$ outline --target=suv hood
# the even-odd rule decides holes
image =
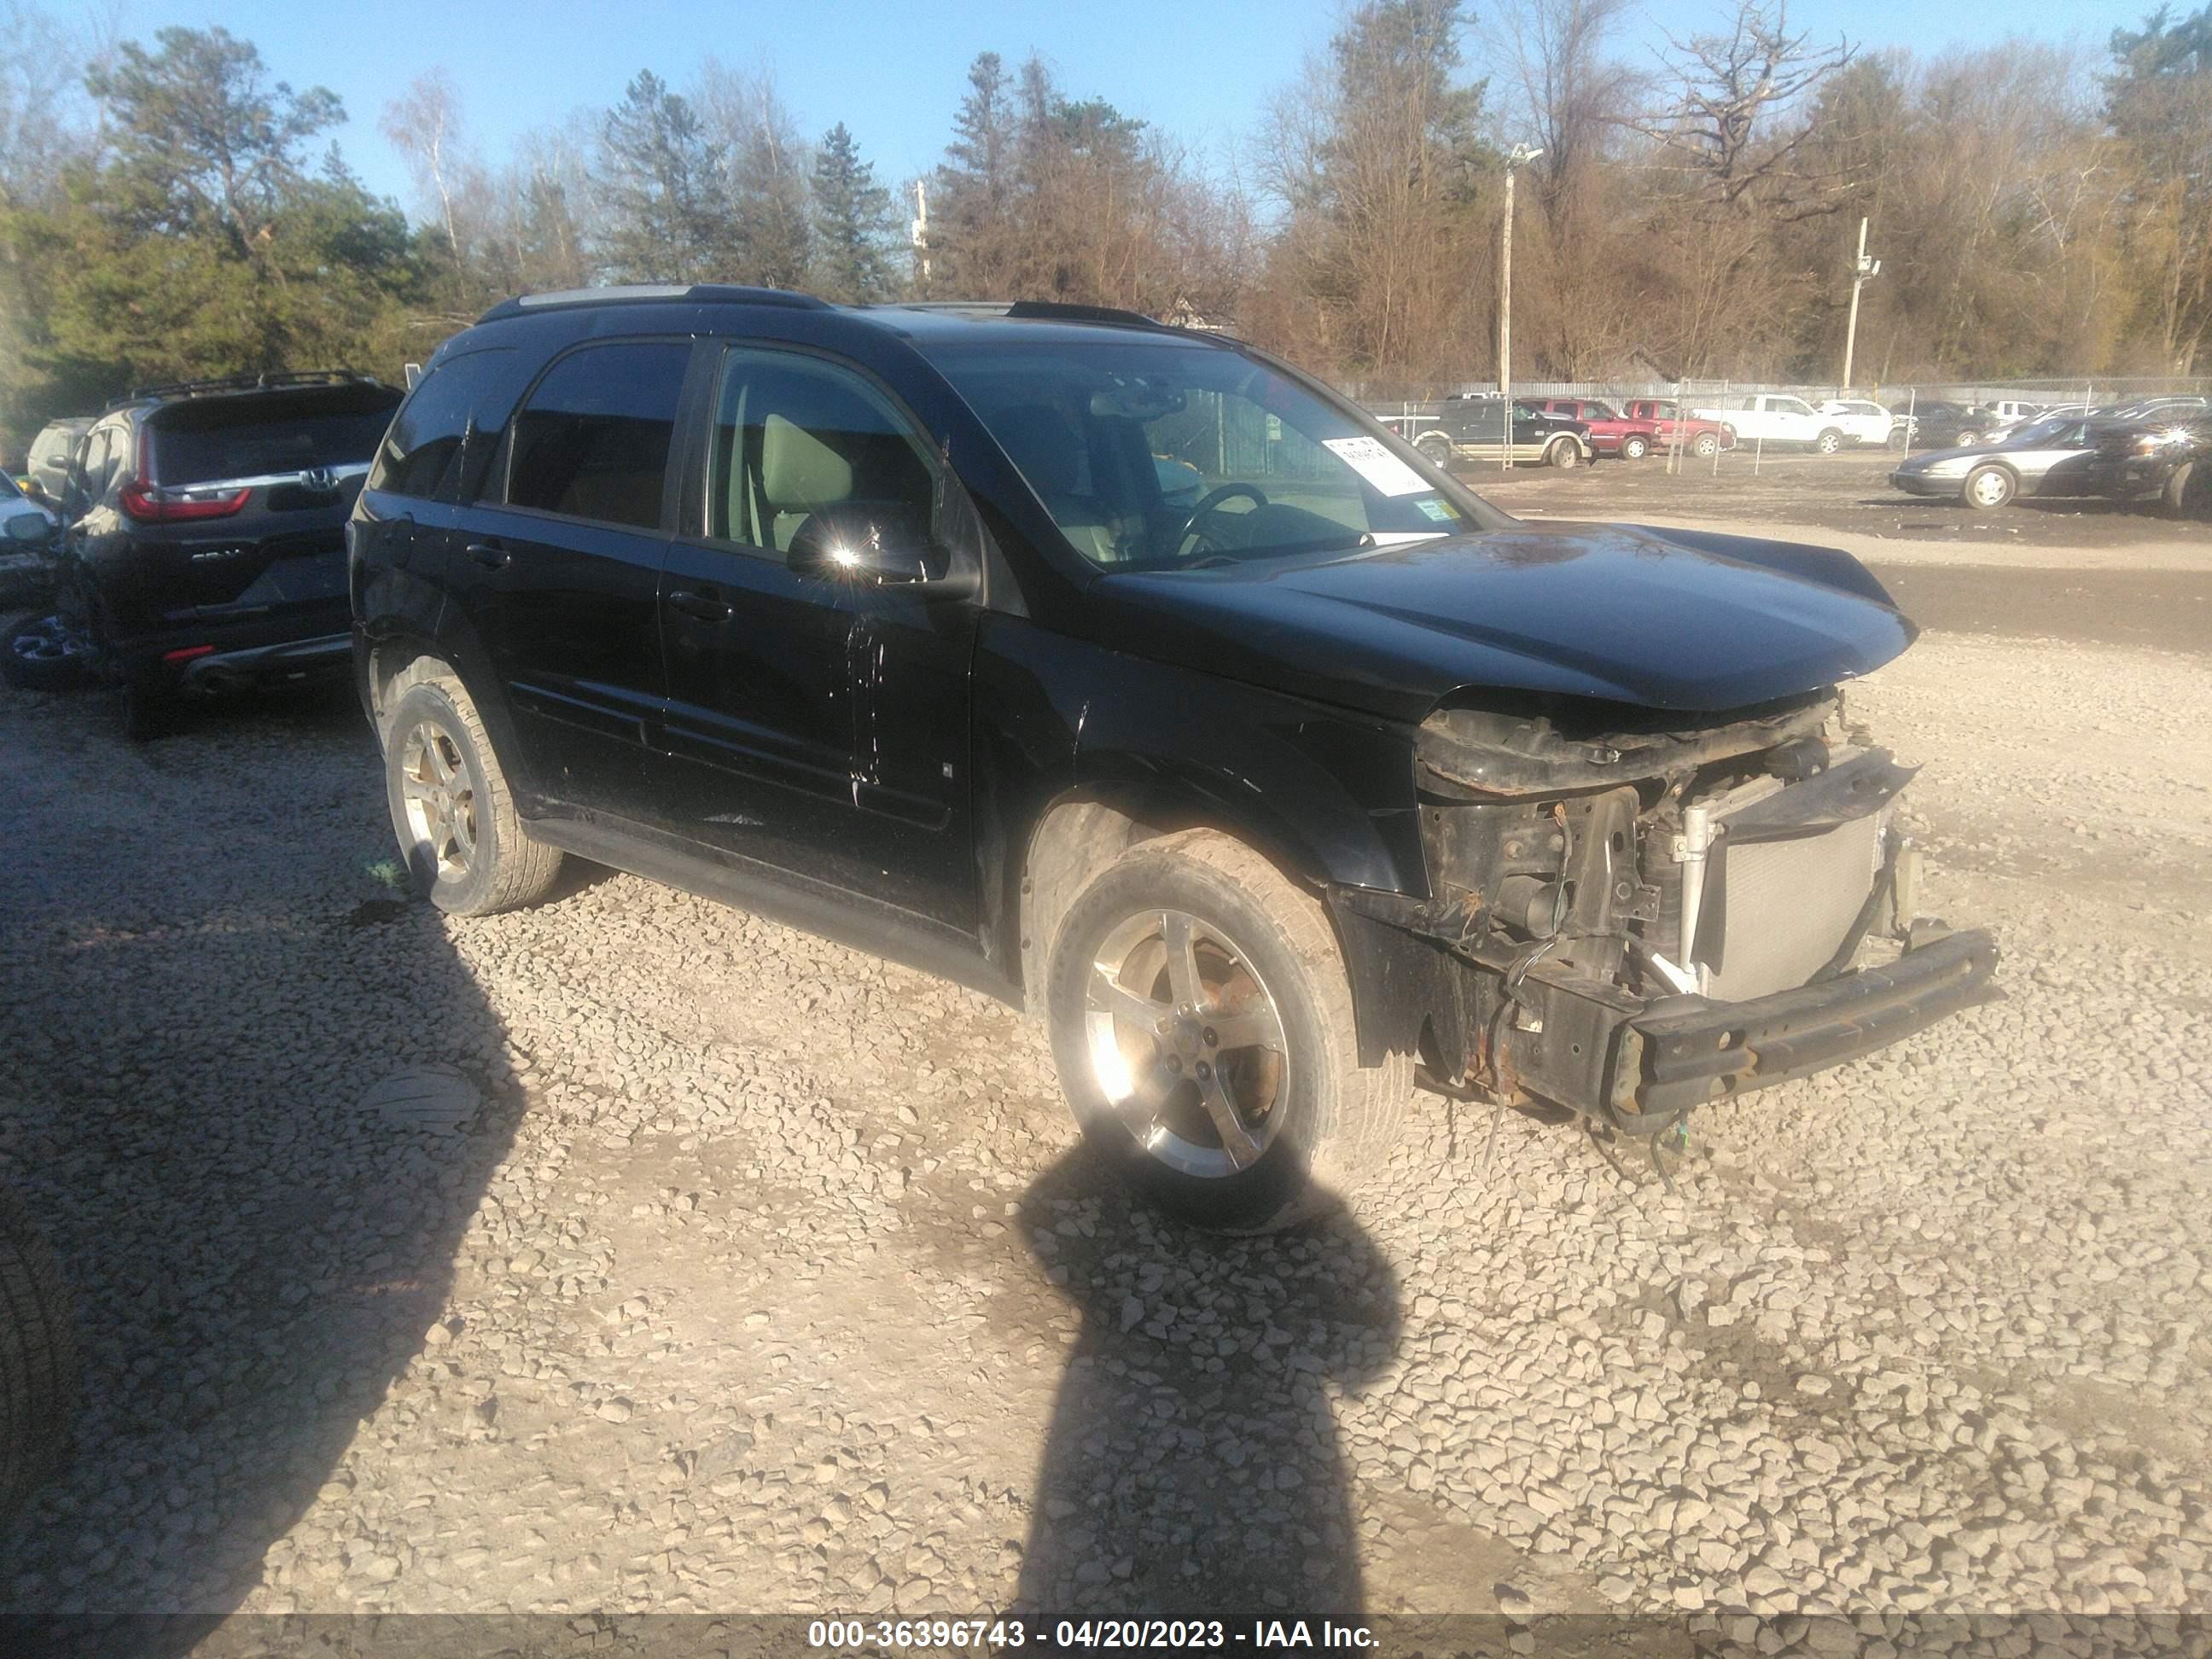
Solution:
[[[1864,567],[1838,550],[1731,536],[1628,526],[1583,526],[1554,531],[1521,527],[1369,550],[1323,562],[1267,562],[1218,569],[1106,574],[1090,590],[1103,638],[1136,653],[1413,722],[1457,689],[1483,687],[1585,696],[1650,708],[1705,713],[1746,708],[1863,675],[1902,653],[1917,633]]]

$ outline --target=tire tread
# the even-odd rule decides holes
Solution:
[[[457,913],[477,917],[526,907],[544,899],[557,882],[563,858],[561,850],[533,840],[525,830],[509,787],[475,703],[453,668],[434,658],[420,657],[396,675],[386,694],[387,706],[395,709],[401,698],[418,686],[432,686],[444,696],[464,724],[477,759],[490,799],[489,818],[495,852],[488,884],[475,901]],[[383,735],[387,753],[393,733],[388,725]]]

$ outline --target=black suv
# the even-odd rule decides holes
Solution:
[[[1845,1060],[1990,995],[1991,941],[1913,918],[1915,857],[1889,823],[1906,771],[1844,736],[1834,686],[1897,655],[1914,634],[1869,573],[1842,553],[1766,541],[1612,526],[1536,530],[1496,511],[1328,389],[1237,343],[1111,312],[1041,304],[848,309],[774,291],[693,287],[510,301],[442,346],[392,426],[350,525],[356,656],[398,841],[437,903],[473,915],[544,896],[566,851],[753,909],[940,972],[1042,1012],[1076,1116],[1105,1157],[1167,1208],[1210,1225],[1259,1230],[1297,1217],[1390,1155],[1419,1060],[1437,1085],[1479,1099],[1561,1103],[1653,1146],[1698,1103]],[[1869,966],[1853,966],[1869,933],[1900,938]]]
[[[375,448],[403,393],[369,378],[342,371],[206,380],[148,389],[103,412],[78,446],[61,504],[70,527],[59,574],[63,621],[88,640],[91,665],[128,689],[128,725],[135,736],[165,729],[183,692],[344,671],[350,657],[343,528]]]
[[[1420,453],[1441,466],[1455,459],[1538,463],[1554,467],[1570,467],[1597,459],[1587,422],[1538,407],[1534,404],[1492,393],[1460,394],[1442,401],[1435,414],[1394,417],[1389,423],[1412,439]]]

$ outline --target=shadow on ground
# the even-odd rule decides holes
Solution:
[[[270,1545],[298,1524],[395,1378],[418,1358],[447,1298],[457,1246],[520,1111],[501,1053],[501,1027],[427,904],[393,902],[370,867],[392,855],[374,741],[343,696],[274,697],[201,715],[173,739],[134,748],[100,692],[65,698],[0,694],[0,910],[1,1168],[40,1216],[74,1290],[85,1365],[71,1460],[9,1529],[0,1559],[0,1610],[15,1615],[164,1613],[197,1615],[161,1632],[164,1650],[180,1650],[261,1582]],[[399,1120],[362,1106],[364,1091],[401,1067],[455,1068],[482,1091],[474,1120],[451,1126]],[[409,1548],[404,1534],[344,1540],[347,1593],[364,1609],[384,1606]],[[75,1625],[64,1632],[69,1651],[147,1651],[148,1628]],[[458,1406],[453,1420],[414,1425],[426,1441],[479,1431]]]
[[[1306,1616],[1354,1612],[1364,1605],[1352,1471],[1332,1415],[1331,1392],[1358,1390],[1382,1375],[1395,1352],[1401,1321],[1395,1274],[1367,1236],[1344,1214],[1293,1232],[1255,1239],[1224,1239],[1185,1230],[1133,1201],[1080,1150],[1059,1161],[1025,1194],[1022,1218],[1040,1267],[1080,1312],[1082,1325],[1053,1409],[1015,1605],[1025,1613],[1222,1617],[1293,1609]]]

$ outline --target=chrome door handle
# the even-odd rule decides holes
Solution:
[[[506,568],[511,562],[512,556],[507,550],[496,544],[486,543],[471,543],[465,549],[467,556],[482,566],[495,569]]]

